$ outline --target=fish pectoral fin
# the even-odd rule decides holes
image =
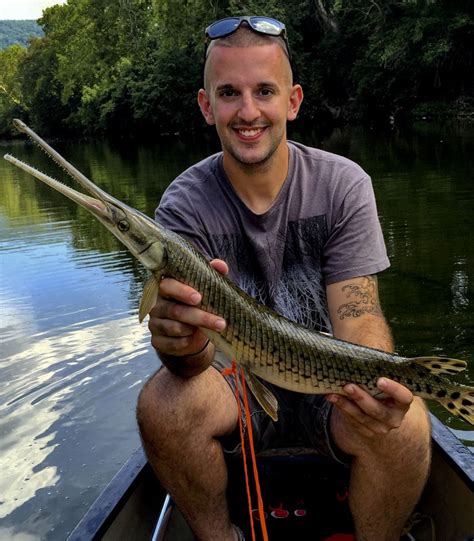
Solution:
[[[276,398],[270,390],[247,368],[243,368],[247,385],[257,400],[264,410],[274,421],[278,421],[278,402]]]
[[[462,371],[466,368],[467,364],[465,361],[455,359],[438,357],[418,357],[410,359],[411,361],[427,369],[430,373],[438,375],[439,374],[443,374],[452,375]]]
[[[156,303],[157,299],[158,289],[159,284],[155,277],[152,275],[145,284],[140,303],[139,310],[139,322],[141,323],[144,319],[149,313]]]

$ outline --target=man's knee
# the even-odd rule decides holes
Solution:
[[[193,378],[180,378],[164,368],[155,373],[145,385],[139,396],[137,406],[137,420],[142,438],[146,441],[155,438],[165,439],[199,430],[212,436],[218,436],[228,432],[236,425],[237,419],[235,399],[229,387],[220,374],[212,368]]]
[[[383,443],[378,451],[382,454],[386,453],[388,458],[392,461],[399,459],[407,464],[410,461],[418,463],[428,459],[430,454],[431,430],[431,424],[429,418],[429,414],[423,401],[419,398],[415,398],[402,423],[399,428],[391,431],[386,439],[382,438]]]
[[[140,392],[137,403],[136,414],[137,421],[141,436],[146,442],[151,436],[162,428],[166,431],[166,427],[169,423],[169,412],[164,411],[171,406],[170,402],[163,399],[163,371],[161,370],[151,376]]]
[[[375,435],[371,438],[359,436],[353,432],[348,434],[347,430],[335,436],[337,441],[341,441],[341,446],[345,451],[354,456],[382,462],[387,461],[392,464],[398,460],[415,463],[429,462],[431,434],[431,427],[428,412],[424,403],[420,398],[415,399],[399,427],[394,429],[383,435]]]

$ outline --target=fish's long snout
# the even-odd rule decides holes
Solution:
[[[57,191],[61,193],[93,214],[98,218],[105,220],[109,218],[109,209],[106,203],[101,200],[82,193],[69,187],[55,179],[41,172],[22,161],[9,154],[5,154],[4,159],[38,179]]]
[[[9,154],[5,155],[5,159],[67,197],[84,208],[92,214],[132,252],[149,270],[155,270],[161,267],[163,261],[162,232],[159,225],[146,215],[120,201],[97,186],[65,159],[22,121],[15,118],[14,123],[16,128],[34,141],[37,145],[75,180],[86,193],[78,191],[47,175]]]
[[[107,225],[110,221],[115,210],[121,208],[122,203],[106,192],[102,190],[64,158],[53,148],[22,121],[19,119],[14,119],[13,124],[20,132],[24,133],[33,141],[77,182],[84,190],[86,194],[80,192],[71,188],[41,172],[27,164],[8,154],[4,156],[7,161],[22,169],[72,200],[93,214]]]

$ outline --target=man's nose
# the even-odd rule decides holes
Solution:
[[[260,115],[260,111],[254,98],[250,93],[242,96],[241,104],[239,112],[239,117],[244,121],[249,124],[256,120]]]

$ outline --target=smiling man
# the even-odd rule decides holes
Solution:
[[[184,236],[209,257],[215,269],[228,274],[242,289],[287,317],[316,330],[331,332],[338,338],[389,351],[394,347],[379,304],[376,274],[389,266],[378,218],[370,178],[358,165],[344,158],[287,140],[286,123],[295,119],[303,99],[302,86],[293,83],[285,25],[268,17],[236,17],[215,22],[205,31],[210,44],[207,51],[203,89],[199,90],[198,102],[207,123],[216,127],[223,150],[190,168],[171,183],[156,212],[156,220]],[[230,523],[225,496],[227,478],[225,457],[239,454],[238,409],[231,382],[224,379],[220,371],[231,363],[210,343],[198,327],[221,331],[227,322],[199,309],[200,293],[172,279],[164,278],[149,323],[153,343],[164,365],[141,392],[137,413],[143,444],[153,468],[187,518],[198,539],[225,541],[242,539],[240,531]],[[298,445],[309,447],[351,468],[350,504],[359,540],[396,541],[425,484],[430,460],[430,434],[428,418],[423,403],[398,383],[381,378],[378,385],[388,398],[378,401],[353,384],[346,385],[346,395],[304,395],[269,386],[279,401],[279,420],[275,423],[252,398],[252,420],[257,450]]]

